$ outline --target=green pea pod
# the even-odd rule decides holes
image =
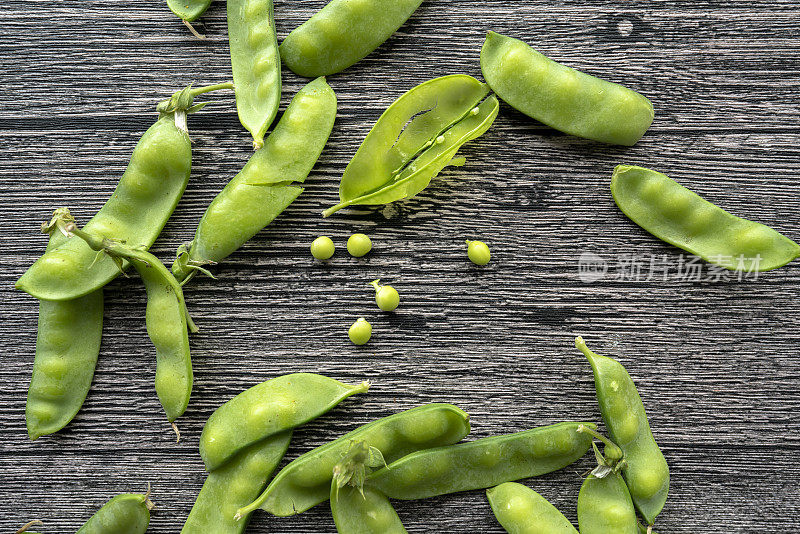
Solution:
[[[625,482],[619,474],[611,472],[601,479],[591,474],[585,479],[579,492],[577,507],[579,529],[581,534],[639,534],[638,523],[633,503]]]
[[[330,504],[338,534],[403,534],[407,533],[399,517],[386,496],[374,489],[367,487],[361,492],[355,487],[347,485],[340,489],[334,480],[331,486]]]
[[[371,1],[331,0],[328,4],[308,20],[289,34],[280,46],[280,55],[287,67],[300,76],[313,77],[335,74],[355,64],[376,49],[399,29],[421,4],[423,0],[383,0]]]
[[[153,503],[149,500],[149,494],[123,494],[115,496],[102,507],[78,530],[75,534],[143,534],[147,529],[150,519],[150,511],[153,507]]]
[[[151,246],[170,217],[188,182],[191,165],[191,144],[186,128],[186,114],[197,110],[203,105],[193,105],[193,98],[200,94],[223,88],[231,88],[230,83],[193,89],[189,88],[174,95],[172,99],[159,105],[160,118],[142,137],[134,150],[129,165],[111,197],[95,216],[83,228],[87,233],[117,240],[132,248]],[[16,287],[42,300],[71,300],[100,289],[119,274],[119,269],[111,258],[100,257],[82,240],[71,239],[59,247],[46,253],[33,264],[16,283]]]
[[[766,271],[780,267],[800,256],[800,245],[765,225],[734,216],[680,185],[665,175],[642,167],[622,165],[615,167],[611,182],[611,191],[615,201],[624,214],[641,227],[658,238],[726,269],[749,272]]]
[[[451,160],[460,146],[483,133],[496,117],[496,100],[491,97],[482,105],[476,108],[489,92],[488,87],[472,77],[464,75],[453,75],[430,80],[408,91],[394,102],[380,117],[345,170],[340,183],[340,203],[322,213],[326,217],[344,207],[356,204],[380,204],[415,195]]]
[[[278,377],[249,388],[221,406],[210,416],[201,434],[199,449],[207,470],[211,472],[223,465],[241,450],[272,435],[303,424],[327,412],[350,396],[368,391],[369,382],[353,385],[349,385],[321,375],[308,373],[296,373]]]
[[[212,0],[167,0],[167,4],[171,11],[184,22],[188,23],[196,20],[203,15],[210,5]]]
[[[463,491],[487,488],[506,482],[542,475],[564,468],[582,457],[591,447],[591,437],[577,432],[578,425],[596,427],[590,423],[565,422],[517,433],[480,439],[470,442],[422,450],[408,455],[367,477],[368,484],[393,499],[414,500]]]
[[[41,436],[56,432],[68,424],[81,408],[90,388],[100,347],[103,319],[103,291],[100,289],[77,299],[64,301],[40,301],[36,350],[26,406],[26,420],[29,437],[34,440]],[[52,222],[47,228],[51,235],[46,251],[55,249],[69,239],[58,229],[63,222],[73,220],[67,209],[63,208],[55,212]]]
[[[184,280],[194,271],[193,267],[223,260],[267,225],[295,200],[303,189],[292,184],[304,182],[320,155],[332,130],[337,110],[337,102],[335,94],[322,77],[308,84],[298,92],[262,148],[256,151],[244,167],[213,200],[200,221],[194,238],[186,252],[181,252],[171,268],[179,280]]]
[[[233,519],[238,508],[247,504],[259,495],[266,485],[271,475],[283,457],[290,443],[291,431],[285,431],[253,444],[242,450],[226,464],[209,474],[183,527],[180,534],[240,534],[245,531],[249,517],[239,522]]]
[[[585,344],[582,338],[578,337],[575,342],[577,347],[587,358],[592,367],[595,379],[596,393],[602,416],[611,438],[623,451],[625,461],[622,472],[635,505],[648,524],[652,524],[666,502],[669,486],[669,469],[665,459],[651,432],[643,404],[634,384],[625,368],[618,361],[593,353]]]
[[[237,517],[245,516],[259,507],[276,516],[289,516],[301,513],[329,499],[333,469],[346,453],[353,442],[364,441],[368,446],[377,448],[388,463],[415,451],[458,442],[470,432],[469,416],[457,407],[447,404],[430,404],[415,408],[374,421],[322,446],[307,452],[290,463],[281,470],[257,500],[237,512]]]
[[[253,136],[254,147],[258,150],[262,145],[266,131],[275,118],[280,104],[281,90],[281,67],[274,21],[273,0],[227,0],[227,14],[230,51],[238,115],[241,123]]]
[[[498,521],[509,534],[578,534],[577,530],[561,512],[535,491],[521,484],[513,482],[507,482],[487,490],[486,494],[493,512]]]
[[[621,85],[605,81],[560,64],[546,57],[520,40],[489,31],[481,52],[481,68],[485,79],[498,96],[519,111],[555,129],[573,135],[607,143],[631,146],[639,140],[650,126],[654,117],[653,107],[649,100],[640,94]]]

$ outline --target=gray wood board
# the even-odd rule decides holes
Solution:
[[[0,417],[0,530],[8,533],[33,517],[46,520],[45,532],[72,532],[113,494],[153,487],[154,511],[150,533],[178,532],[205,477],[196,446],[205,420],[217,406],[247,387],[280,374],[311,370],[349,381],[372,380],[374,388],[298,431],[286,460],[372,419],[429,401],[452,401],[471,413],[475,438],[565,420],[599,420],[590,368],[572,344],[579,333],[599,352],[620,357],[634,377],[672,471],[671,496],[657,524],[660,533],[790,531],[800,524],[800,456],[797,264],[744,281],[686,280],[677,275],[680,253],[637,228],[616,209],[607,187],[613,166],[626,161],[658,169],[736,214],[758,220],[798,238],[800,154],[800,18],[796,1],[570,1],[428,0],[396,35],[365,60],[329,80],[341,104],[335,130],[302,195],[277,221],[214,270],[219,280],[196,278],[185,291],[201,333],[191,338],[196,382],[190,407],[179,423],[185,439],[177,446],[153,391],[154,355],[144,327],[144,292],[136,277],[115,280],[107,290],[103,345],[94,384],[82,411],[64,431],[31,443],[25,434],[24,409],[35,344],[37,303],[12,285],[46,245],[36,228],[56,206],[69,206],[85,222],[111,193],[137,139],[154,119],[153,104],[187,83],[216,83],[230,77],[224,3],[216,1],[197,27],[210,38],[196,41],[160,1],[7,1],[0,15],[0,176],[2,221]],[[403,92],[424,80],[454,72],[480,76],[479,49],[488,28],[520,37],[556,60],[641,91],[657,109],[653,127],[634,148],[609,147],[559,134],[504,106],[492,130],[463,149],[468,165],[446,171],[418,198],[383,209],[354,209],[323,220],[318,213],[337,199],[338,177],[381,111]],[[192,233],[206,205],[250,156],[249,136],[238,124],[231,95],[223,94],[189,122],[194,142],[194,178],[153,251],[166,261]],[[500,532],[480,491],[396,505],[410,532]],[[528,482],[573,519],[581,472],[592,465],[588,456],[574,467]],[[248,532],[333,532],[329,509],[324,504],[294,519],[255,514]],[[326,2],[275,2],[280,39]],[[395,314],[379,314],[366,282],[379,277],[399,288],[403,302]],[[625,261],[667,261],[668,280],[625,277]],[[492,246],[493,262],[485,269],[474,268],[465,258],[464,238],[482,238]],[[585,284],[578,272],[582,252],[596,253],[609,264],[606,279]],[[332,235],[340,249],[329,264],[314,263],[307,249],[313,237]],[[356,261],[344,253],[345,238],[356,230],[372,235],[376,250]],[[360,315],[374,323],[374,338],[362,349],[349,344],[345,329]],[[285,70],[284,106],[305,81]]]

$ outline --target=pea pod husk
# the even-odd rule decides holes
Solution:
[[[97,511],[75,534],[144,534],[149,524],[150,518],[150,511],[153,507],[153,503],[149,499],[149,494],[120,494],[110,500]]]
[[[559,510],[538,493],[526,486],[515,482],[507,482],[486,491],[491,508],[497,520],[509,534],[578,534],[578,532]]]
[[[602,478],[590,474],[583,482],[578,496],[577,511],[580,534],[639,534],[639,529],[635,511],[631,496],[624,480],[619,474],[611,472]]]

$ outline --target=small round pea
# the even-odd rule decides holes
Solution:
[[[332,240],[326,236],[320,236],[313,241],[310,248],[313,257],[319,260],[326,260],[332,257],[335,251],[335,246]]]
[[[351,325],[348,331],[348,335],[352,343],[356,345],[364,345],[370,340],[372,332],[372,325],[363,317],[357,320],[353,325]]]
[[[351,256],[356,257],[362,257],[371,251],[372,247],[371,239],[367,235],[360,233],[352,234],[347,242],[347,249]]]
[[[386,285],[384,286],[379,285],[380,280],[379,279],[369,283],[375,288],[376,292],[375,298],[378,306],[382,311],[393,311],[398,307],[400,299],[398,292],[391,286]]]
[[[490,248],[484,243],[480,241],[472,241],[468,240],[466,241],[468,248],[468,257],[475,265],[483,266],[489,263],[491,258]]]

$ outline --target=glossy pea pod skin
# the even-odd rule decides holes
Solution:
[[[508,534],[578,534],[578,532],[560,511],[535,491],[524,485],[513,482],[506,482],[488,490],[486,494],[495,517]]]
[[[644,406],[633,382],[625,368],[616,360],[596,354],[587,348],[582,338],[576,338],[576,345],[587,358],[592,367],[595,379],[596,393],[602,416],[612,441],[623,450],[625,462],[622,472],[633,501],[643,518],[651,525],[664,506],[668,495],[670,477],[667,463],[651,432]]]
[[[387,497],[373,488],[365,487],[362,494],[357,488],[349,485],[339,488],[334,480],[331,486],[330,506],[338,534],[406,534],[407,532],[400,519]]]
[[[210,416],[201,434],[199,449],[207,470],[211,472],[223,465],[241,450],[270,436],[301,425],[329,411],[350,396],[368,391],[369,382],[353,385],[349,385],[321,375],[308,373],[296,373],[278,377],[249,388],[221,406]]]
[[[610,473],[602,479],[590,474],[584,481],[579,492],[577,507],[578,521],[580,534],[639,534],[639,529],[635,509],[625,482],[620,474]]]
[[[209,474],[183,527],[180,534],[240,534],[245,531],[250,517],[237,521],[233,517],[239,508],[249,503],[259,495],[285,454],[291,439],[291,431],[285,431],[253,444],[242,450],[226,464]]]
[[[40,300],[36,350],[26,406],[26,422],[30,440],[56,432],[68,424],[81,408],[91,386],[101,342],[103,319],[103,291],[101,289],[76,299],[57,302]],[[68,238],[54,229],[47,247],[48,252],[66,242]]]
[[[300,76],[313,77],[335,74],[355,64],[376,49],[399,29],[421,4],[423,0],[331,0],[328,4],[308,20],[289,34],[280,46],[281,58],[288,68]]]
[[[366,482],[392,499],[416,500],[452,493],[486,488],[510,481],[542,475],[564,468],[582,457],[591,447],[591,437],[577,432],[579,424],[596,428],[592,423],[566,422],[516,433],[480,439],[470,442],[422,450],[408,455],[371,474]]]
[[[488,84],[500,98],[519,111],[555,129],[572,135],[606,143],[632,146],[642,137],[653,121],[654,115],[653,107],[649,100],[640,94],[621,85],[602,80],[553,61],[535,50],[522,41],[490,31],[481,51],[481,69]]]
[[[625,215],[655,237],[729,270],[756,271],[768,271],[785,265],[800,255],[800,245],[773,229],[761,224],[734,216],[677,183],[662,173],[636,166],[619,165],[615,168],[611,182],[611,190],[614,200]]]
[[[194,238],[186,254],[181,254],[171,268],[179,280],[185,280],[192,272],[190,265],[200,265],[223,260],[265,227],[298,197],[303,189],[293,184],[304,182],[321,154],[332,130],[337,110],[337,96],[322,77],[306,85],[296,95],[262,148],[256,151],[241,171],[225,187],[211,203],[200,221]]]
[[[451,404],[429,404],[398,413],[369,423],[335,440],[302,455],[283,468],[276,476],[259,498],[238,512],[244,515],[259,507],[275,516],[289,516],[301,513],[329,498],[334,468],[355,441],[364,441],[366,445],[379,449],[386,461],[390,462],[420,449],[456,443],[470,432],[469,415]]]
[[[153,506],[147,495],[137,494],[121,494],[113,498],[102,507],[78,530],[76,534],[144,534],[149,524],[150,518],[150,510]]]
[[[186,22],[193,22],[203,15],[210,5],[212,0],[167,0],[167,4],[171,11],[182,20]]]
[[[258,149],[262,146],[265,134],[277,114],[281,95],[281,66],[275,29],[273,4],[272,0],[227,0],[227,17],[231,59],[238,115],[241,123],[253,136],[254,147]]]

